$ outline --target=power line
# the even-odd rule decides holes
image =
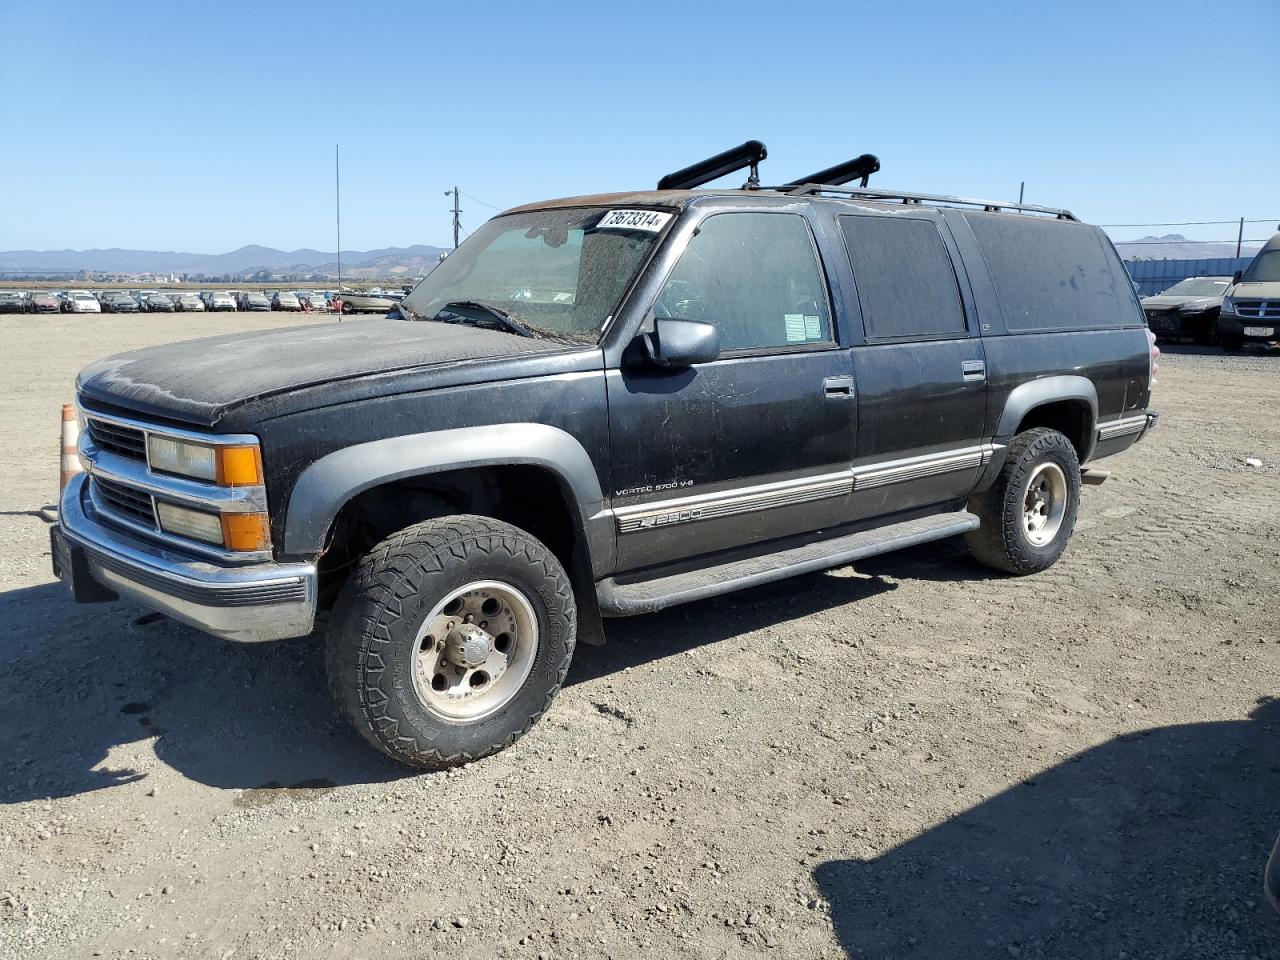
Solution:
[[[463,191],[463,195],[467,196],[469,199],[498,212],[503,212],[504,208],[498,207],[469,193],[470,192]]]

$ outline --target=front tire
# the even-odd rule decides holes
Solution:
[[[1009,446],[1003,466],[994,484],[986,491],[971,498],[968,508],[981,519],[981,527],[965,535],[971,554],[982,564],[1007,573],[1022,575],[1040,572],[1053,565],[1063,553],[1074,529],[1080,498],[1080,466],[1075,448],[1061,432],[1046,428],[1036,428],[1017,434]]]
[[[576,607],[569,579],[554,554],[528,533],[506,523],[478,516],[454,516],[417,523],[389,537],[368,552],[339,595],[326,640],[326,666],[335,699],[363,737],[394,760],[423,769],[441,769],[484,757],[513,744],[547,711],[563,683],[576,641]]]

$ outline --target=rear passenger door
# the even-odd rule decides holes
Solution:
[[[865,342],[853,348],[852,356],[859,403],[852,512],[859,519],[937,505],[967,497],[991,451],[984,441],[987,385],[984,346],[977,329],[971,296],[946,224],[939,217],[913,210],[910,214],[842,215],[836,218],[846,246],[863,319]]]

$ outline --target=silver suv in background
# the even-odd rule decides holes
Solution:
[[[226,311],[235,312],[237,308],[236,301],[229,292],[213,292],[207,291],[201,294],[201,298],[204,302],[206,311],[210,312],[219,311]]]
[[[1218,341],[1226,352],[1240,350],[1246,342],[1263,343],[1280,339],[1280,231],[1262,247],[1248,268],[1236,275],[1223,300],[1216,328]]]

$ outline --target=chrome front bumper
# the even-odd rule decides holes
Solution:
[[[243,566],[222,566],[175,551],[98,520],[86,493],[87,474],[79,474],[70,481],[60,500],[59,524],[53,530],[53,572],[68,583],[77,599],[92,597],[94,584],[219,637],[240,642],[259,642],[306,635],[312,631],[316,611],[317,573],[313,563],[259,563]],[[91,577],[93,585],[76,581]]]

